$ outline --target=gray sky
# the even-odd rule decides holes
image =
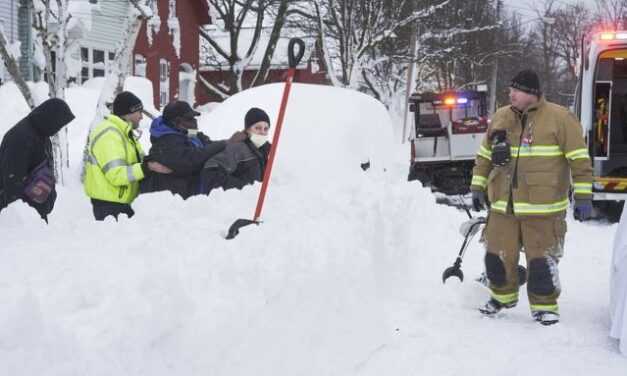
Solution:
[[[524,18],[536,18],[534,8],[542,9],[544,1],[540,0],[504,0],[505,8],[510,12],[515,11],[519,13]],[[569,4],[573,4],[581,1],[588,5],[591,10],[596,8],[595,7],[596,0],[554,0],[558,3]]]

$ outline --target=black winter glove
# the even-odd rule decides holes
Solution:
[[[472,193],[472,199],[473,209],[478,212],[486,209],[487,203],[487,199],[485,191],[481,191],[473,190]]]

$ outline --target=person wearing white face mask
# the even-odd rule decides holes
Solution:
[[[242,142],[228,144],[224,150],[207,160],[201,173],[201,184],[205,189],[204,194],[209,194],[211,190],[220,187],[225,190],[233,188],[242,189],[245,185],[252,184],[256,181],[261,182],[262,180],[271,145],[269,139],[270,119],[266,112],[258,108],[252,108],[245,114],[244,131],[249,137]]]

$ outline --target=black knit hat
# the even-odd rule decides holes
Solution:
[[[245,118],[245,129],[247,129],[258,122],[264,121],[270,124],[270,120],[269,117],[265,111],[261,109],[253,107],[246,113]]]
[[[133,113],[139,111],[143,110],[143,105],[140,99],[132,93],[127,91],[123,91],[116,96],[113,103],[113,114],[117,116],[121,116]]]
[[[538,76],[535,71],[528,69],[521,71],[512,79],[510,86],[511,87],[524,92],[540,97],[542,93]]]
[[[175,101],[167,104],[163,111],[163,119],[168,123],[173,124],[175,120],[180,117],[186,117],[191,118],[202,115],[198,112],[193,110],[191,106],[187,102],[183,101]]]

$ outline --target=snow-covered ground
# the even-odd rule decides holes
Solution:
[[[69,90],[67,98],[78,117],[70,126],[72,180],[62,188],[48,227],[25,204],[13,204],[0,214],[0,375],[483,375],[626,375],[627,359],[618,353],[616,343],[609,339],[608,289],[610,253],[615,226],[569,222],[566,255],[559,268],[564,289],[561,302],[562,323],[548,328],[531,321],[524,291],[521,304],[499,319],[484,319],[475,309],[488,298],[486,290],[470,280],[482,271],[483,250],[475,240],[462,265],[468,281],[441,283],[441,272],[453,262],[462,241],[458,229],[466,214],[451,207],[436,205],[432,194],[415,183],[406,183],[408,146],[394,144],[390,119],[382,105],[359,93],[316,86],[294,85],[261,225],[245,227],[237,238],[228,242],[222,237],[234,219],[251,217],[260,185],[185,200],[163,193],[140,196],[133,205],[137,213],[134,219],[96,223],[78,180],[81,152],[98,94],[96,86]],[[264,107],[275,120],[283,85],[269,85],[237,95],[201,118],[201,128],[213,138],[225,137],[242,126],[245,111],[252,106]],[[27,112],[10,86],[0,87],[0,135]],[[358,165],[368,159],[373,167],[364,173]],[[149,103],[149,91],[141,97]]]

